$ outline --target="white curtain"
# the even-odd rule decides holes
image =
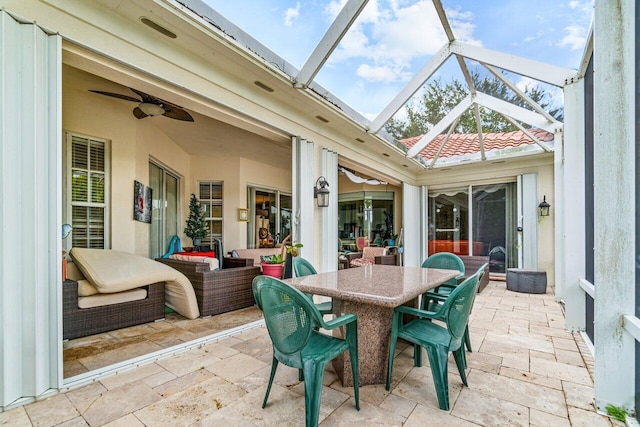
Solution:
[[[403,182],[403,208],[402,212],[403,224],[403,262],[405,266],[414,267],[419,267],[423,260],[426,243],[424,233],[426,219],[426,215],[423,215],[423,209],[426,209],[426,187],[421,188]]]
[[[314,143],[303,139],[300,137],[294,137],[292,147],[292,170],[293,182],[292,203],[293,207],[292,218],[292,237],[293,241],[304,245],[301,251],[301,255],[306,259],[313,263],[314,259],[314,211],[315,207],[313,195],[313,189],[315,182],[313,174]]]
[[[336,271],[338,267],[338,172],[338,154],[323,147],[321,161],[321,175],[325,177],[330,186],[329,203],[329,207],[325,208],[319,208],[321,212],[321,222],[322,238],[319,239],[321,244],[320,271]]]
[[[62,351],[61,276],[62,249],[61,236],[61,155],[62,149],[61,106],[61,36],[48,34],[36,25],[18,22],[4,11],[0,10],[0,184],[0,258],[2,265],[0,269],[0,376],[0,406],[32,399],[51,389],[59,388],[62,381],[61,358]]]
[[[538,207],[537,182],[537,173],[522,174],[520,193],[521,197],[522,227],[523,231],[522,240],[522,268],[534,270],[538,268],[538,251],[537,247],[538,237]]]

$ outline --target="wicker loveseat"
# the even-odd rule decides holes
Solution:
[[[156,260],[179,271],[187,277],[193,286],[201,316],[211,316],[255,305],[252,289],[252,282],[255,277],[260,274],[260,268],[252,265],[254,261],[240,258],[223,258],[223,269],[210,270],[210,265],[202,262],[194,262],[165,258]]]

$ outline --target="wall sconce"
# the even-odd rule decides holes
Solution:
[[[549,205],[546,201],[546,196],[547,195],[543,196],[543,202],[540,203],[538,207],[539,207],[539,214],[541,217],[548,216],[549,216],[549,212],[550,204]]]
[[[329,196],[330,192],[327,188],[329,185],[325,178],[321,175],[316,182],[314,188],[314,196],[317,200],[317,207],[329,207]]]

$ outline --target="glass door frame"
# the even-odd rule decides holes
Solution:
[[[521,183],[517,176],[513,178],[483,181],[464,185],[453,185],[447,186],[443,185],[439,185],[434,189],[430,186],[427,197],[428,215],[427,221],[430,234],[432,227],[435,231],[436,204],[435,199],[431,194],[438,192],[445,192],[456,191],[461,192],[466,191],[467,199],[467,230],[468,256],[474,256],[474,230],[473,217],[474,213],[473,200],[473,192],[474,188],[491,185],[516,183],[517,187],[516,193],[518,199],[514,201],[517,207],[516,218],[513,218],[515,224],[520,224],[521,212],[521,200],[520,191]],[[516,267],[522,266],[522,234],[518,229],[515,241],[517,249],[517,254]],[[429,239],[427,235],[427,255],[433,255],[429,251]]]
[[[258,244],[255,231],[256,227],[256,192],[263,192],[268,194],[276,200],[274,206],[276,210],[274,230],[276,230],[276,235],[273,236],[275,244],[282,242],[286,236],[277,236],[282,230],[281,205],[281,197],[284,196],[292,197],[292,192],[266,187],[250,185],[248,183],[247,188],[247,204],[249,208],[249,220],[247,224],[247,248],[256,248]],[[293,212],[291,212],[291,221],[294,220]]]
[[[176,228],[178,236],[180,232],[181,217],[180,213],[181,189],[181,176],[177,173],[156,160],[149,158],[149,167],[153,166],[159,168],[162,174],[162,181],[160,185],[161,193],[161,197],[159,198],[152,194],[152,199],[160,200],[165,205],[161,209],[162,213],[161,224],[159,224],[159,231],[158,242],[164,242],[165,246],[169,241],[169,236],[167,236],[167,220],[166,209],[168,208],[167,203],[167,174],[176,180]],[[153,237],[154,230],[152,217],[152,226],[149,232],[149,257],[153,259],[154,258]],[[162,248],[160,248],[160,252],[158,256],[162,256],[164,253]],[[151,173],[149,173],[149,185],[151,185]]]

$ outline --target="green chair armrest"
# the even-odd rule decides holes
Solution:
[[[438,317],[440,310],[436,312],[425,310],[421,310],[417,308],[406,306],[400,306],[396,307],[394,311],[398,314],[408,314],[413,315],[417,317],[429,319],[433,319]]]
[[[326,322],[323,321],[322,327],[327,330],[331,330],[336,328],[347,324],[357,320],[357,316],[353,314],[346,314],[337,318],[330,320]]]

